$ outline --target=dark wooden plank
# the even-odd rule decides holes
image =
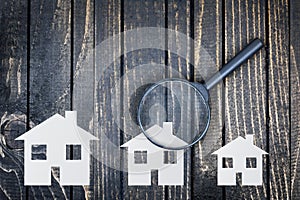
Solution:
[[[266,81],[265,62],[265,51],[262,50],[244,64],[225,80],[225,136],[226,134],[225,145],[240,136],[245,137],[246,134],[254,134],[254,144],[264,150],[268,151],[266,138],[267,134],[266,127],[266,115],[267,99],[266,91],[268,90]],[[234,0],[230,1],[225,1],[225,5],[224,9],[225,13],[225,39],[225,63],[243,48],[248,43],[255,38],[259,38],[263,41],[266,41],[265,21],[265,12],[266,6],[264,1],[241,1]],[[238,199],[242,198],[259,199],[267,199],[267,193],[268,183],[266,170],[263,170],[263,186],[241,186],[241,177],[237,178],[237,186],[230,187],[226,187],[226,199]],[[266,169],[267,164],[264,157],[264,169]]]
[[[300,2],[293,0],[289,2],[291,3],[290,10],[290,70],[290,93],[291,103],[290,107],[291,111],[290,121],[291,125],[291,169],[291,199],[300,199],[300,147],[300,89],[299,91],[300,85],[300,61],[299,57],[300,53],[300,33],[299,29],[300,25],[300,15],[299,11],[300,7]]]
[[[13,140],[26,131],[27,97],[27,23],[27,1],[11,1],[1,0],[0,3],[1,6],[0,11],[0,50],[0,116],[1,120],[0,123],[1,127],[0,138],[0,199],[26,199],[26,187],[24,187],[23,176],[23,161],[22,150],[23,146],[22,142],[17,142]]]
[[[269,85],[268,89],[269,97],[269,148],[270,170],[270,199],[286,199],[290,198],[289,191],[290,193],[290,158],[290,136],[289,105],[290,107],[289,98],[289,47],[289,6],[287,1],[269,1],[268,6],[269,10],[268,14],[269,20],[268,34],[269,44],[269,64],[268,77]]]
[[[118,105],[111,106],[113,105],[112,99],[115,98],[112,93],[120,77],[121,68],[119,55],[120,51],[120,39],[112,40],[108,42],[101,48],[102,43],[110,38],[114,35],[120,33],[120,25],[121,21],[120,17],[121,1],[119,0],[110,1],[107,0],[95,1],[95,65],[94,92],[93,123],[92,123],[94,134],[101,140],[95,147],[94,152],[95,158],[92,164],[92,173],[93,177],[91,181],[90,191],[93,199],[122,199],[122,182],[120,173],[120,134],[118,125],[114,119],[113,112]],[[103,60],[100,60],[101,56],[109,54],[107,55],[110,56],[116,56],[116,60],[108,66],[103,66]]]
[[[192,196],[198,199],[220,199],[222,196],[222,187],[217,186],[217,157],[211,154],[222,146],[222,129],[223,125],[222,112],[222,93],[223,85],[220,84],[214,88],[210,92],[211,121],[209,129],[204,139],[194,147],[192,167],[193,172],[191,177],[193,183]],[[222,66],[222,1],[215,1],[215,2],[203,0],[204,1],[195,1],[194,18],[195,52],[195,80],[207,79]],[[204,53],[205,50],[208,53]]]
[[[31,121],[36,125],[43,122],[45,120],[56,113],[60,113],[63,117],[65,110],[70,110],[70,73],[71,69],[70,60],[70,50],[71,6],[71,1],[31,1],[31,15],[30,38],[30,85],[29,83],[30,97],[29,116]],[[30,187],[28,199],[40,199],[44,198],[51,199],[58,198],[63,199],[70,198],[70,187],[64,187],[60,186],[56,175],[57,171],[53,171],[52,182],[52,187],[40,186]]]
[[[94,61],[94,13],[94,0],[79,1],[75,0],[73,3],[72,18],[73,18],[72,22],[73,30],[71,40],[73,41],[71,47],[73,51],[72,54],[71,59],[73,70],[71,76],[73,76],[72,104],[72,110],[77,111],[77,124],[94,135],[93,126],[90,126],[93,118],[94,110]],[[94,172],[91,164],[90,171],[90,185],[85,187],[77,186],[73,186],[71,193],[72,199],[85,199],[93,197],[94,179]],[[79,156],[74,152],[77,152],[74,146],[73,151],[73,157]],[[94,162],[94,158],[91,154],[91,159],[90,163]]]
[[[184,78],[188,80],[193,80],[193,69],[191,66],[192,58],[190,57],[192,53],[192,49],[188,45],[185,50],[188,55],[184,58],[180,57],[178,52],[185,48],[180,41],[180,36],[176,35],[172,37],[168,34],[168,47],[172,46],[176,48],[177,52],[168,52],[168,63],[166,63],[172,70],[172,72],[168,72],[168,77],[177,78]],[[166,16],[167,14],[168,23],[167,25],[169,29],[177,31],[182,33],[189,37],[191,36],[191,29],[192,27],[190,18],[191,16],[191,1],[179,1],[171,0],[167,1],[168,5],[167,11]],[[166,198],[171,199],[187,199],[191,197],[191,185],[192,181],[191,174],[191,149],[185,150],[184,169],[184,186],[168,186],[165,190]],[[168,102],[168,112],[172,111],[177,116],[176,112],[172,106],[172,104]],[[176,74],[172,73],[174,70],[181,74],[179,77]],[[188,127],[182,127],[183,131]],[[189,42],[188,37],[185,41]],[[182,115],[183,113],[179,113]],[[189,126],[189,124],[186,125]]]
[[[130,52],[131,43],[138,42],[139,38],[127,38],[125,33],[125,38],[124,51],[129,53],[124,53],[124,67],[123,71],[125,76],[128,77],[124,79],[123,88],[124,92],[123,99],[123,113],[128,113],[129,108],[132,112],[135,112],[135,108],[131,108],[132,102],[138,102],[138,99],[141,98],[141,91],[139,94],[136,87],[142,82],[148,82],[144,79],[155,81],[161,77],[154,75],[150,68],[148,72],[141,73],[139,70],[140,65],[152,63],[157,64],[165,64],[165,52],[160,50],[148,49],[143,49]],[[151,0],[143,1],[127,0],[129,1],[124,1],[124,30],[126,31],[137,28],[144,27],[165,27],[165,20],[166,10],[164,1]],[[164,186],[158,186],[157,176],[158,174],[155,170],[151,179],[152,186],[128,186],[128,176],[127,172],[123,172],[123,188],[124,198],[129,199],[161,199],[165,198]],[[123,143],[128,141],[138,134],[140,131],[137,126],[131,126],[135,123],[134,114],[131,119],[124,117],[123,125],[124,124],[123,130],[124,134]],[[126,154],[124,152],[124,161],[123,165],[127,166]],[[129,70],[137,70],[136,75]],[[132,91],[137,91],[136,93],[132,95]],[[141,77],[142,73],[145,77]]]

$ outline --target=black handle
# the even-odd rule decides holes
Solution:
[[[261,40],[257,39],[255,39],[240,52],[224,66],[223,66],[221,70],[212,76],[205,84],[205,85],[208,91],[209,90],[212,88],[224,78],[250,58],[259,50],[263,47],[263,44]]]

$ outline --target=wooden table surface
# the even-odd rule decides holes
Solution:
[[[185,1],[173,0],[57,0],[0,0],[0,115],[1,119],[0,150],[0,199],[185,199],[300,199],[300,91],[300,66],[300,2],[295,0],[189,0]],[[121,118],[125,130],[120,131],[119,127],[112,119],[112,104],[109,92],[119,78],[128,73],[137,66],[149,63],[159,63],[169,65],[182,72],[187,79],[192,80],[201,75],[196,73],[187,60],[169,52],[152,49],[144,49],[124,54],[111,65],[106,76],[100,81],[95,80],[95,71],[103,66],[97,65],[97,54],[101,53],[94,47],[115,34],[140,27],[163,27],[182,32],[195,40],[195,49],[192,59],[198,64],[206,61],[200,60],[197,51],[200,47],[206,49],[218,69],[255,37],[259,37],[264,43],[266,47],[224,81],[224,87],[218,86],[215,95],[211,97],[221,105],[215,112],[221,118],[212,122],[208,134],[215,135],[186,151],[185,186],[157,186],[157,176],[152,176],[152,186],[127,186],[127,173],[110,167],[96,159],[91,160],[90,186],[60,186],[54,170],[51,186],[23,186],[23,143],[14,139],[56,113],[63,115],[65,110],[77,110],[79,119],[78,124],[98,137],[104,133],[114,145],[121,145],[132,138],[126,133],[126,119]],[[217,159],[211,153],[236,138],[247,134],[255,134],[255,144],[270,154],[264,158],[263,186],[241,186],[241,180],[237,181],[237,186],[217,186]],[[127,84],[141,77],[136,76],[131,80],[125,81],[121,87],[124,109],[131,103]],[[125,154],[116,157],[108,151],[101,152],[103,159],[109,162],[121,162],[120,166],[125,166]],[[121,39],[111,44],[109,48],[120,45],[122,50],[131,47]],[[87,55],[93,55],[92,60],[94,64],[87,64]]]

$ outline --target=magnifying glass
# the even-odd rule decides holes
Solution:
[[[184,149],[191,146],[196,143],[204,137],[209,127],[210,121],[209,91],[229,74],[236,69],[263,47],[263,43],[259,39],[255,39],[240,52],[207,81],[203,84],[196,82],[192,82],[182,79],[165,79],[154,84],[151,87],[147,88],[138,105],[137,120],[141,130],[150,141],[156,145],[165,149],[176,150]]]

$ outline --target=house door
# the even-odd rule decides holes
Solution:
[[[54,178],[58,180],[59,182],[60,180],[60,167],[56,166],[52,166],[51,169],[51,183],[53,178]]]

